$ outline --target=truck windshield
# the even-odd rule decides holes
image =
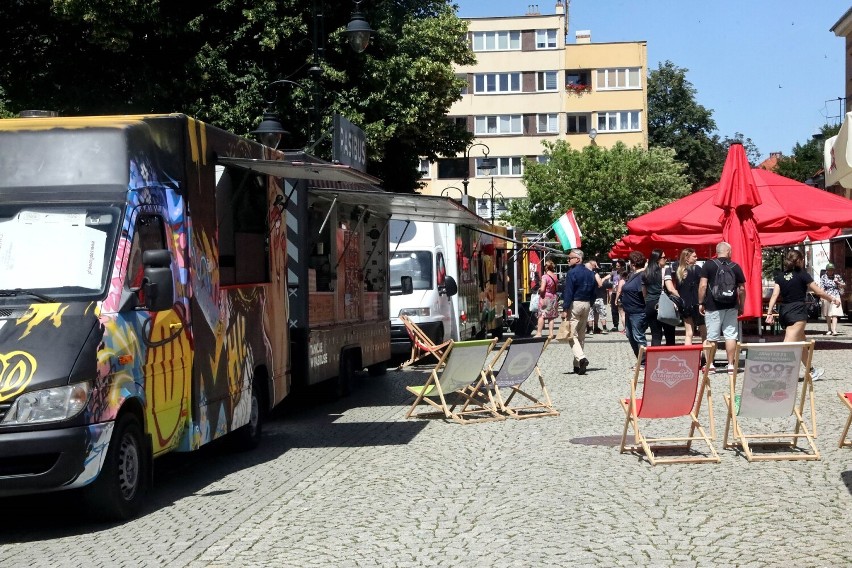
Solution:
[[[57,301],[94,299],[106,292],[112,258],[121,217],[121,210],[118,206],[70,204],[2,204],[0,208],[0,290],[23,292],[0,295],[3,303],[22,300],[31,301],[33,296],[40,295]]]
[[[390,261],[391,292],[392,291],[401,289],[401,276],[411,276],[414,290],[428,290],[433,288],[432,279],[432,268],[433,264],[432,257],[432,253],[427,251],[397,251],[393,255]]]

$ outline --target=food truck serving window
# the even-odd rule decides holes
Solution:
[[[39,205],[5,204],[0,206],[0,291],[31,290],[60,299],[96,297],[104,293],[110,270],[110,262],[118,229],[121,211],[118,207],[98,205]]]

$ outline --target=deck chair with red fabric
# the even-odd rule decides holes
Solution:
[[[838,396],[847,408],[849,412],[846,422],[839,441],[839,447],[842,448],[848,446],[852,446],[852,440],[847,439],[848,434],[850,427],[852,424],[852,392],[842,392],[838,391]]]
[[[450,342],[449,340],[443,343],[437,344],[415,323],[406,315],[400,315],[399,318],[403,323],[408,334],[412,345],[411,353],[408,359],[399,366],[400,369],[404,367],[409,366],[428,358],[432,357],[436,360],[440,360]]]
[[[620,401],[626,415],[621,444],[621,453],[630,452],[644,454],[651,464],[719,462],[719,457],[712,443],[714,433],[712,403],[707,366],[702,367],[701,358],[703,352],[707,361],[713,361],[715,347],[698,345],[641,347],[631,383],[630,397]],[[679,419],[688,421],[688,432],[686,436],[648,437],[645,432],[645,428],[660,431],[661,419]],[[711,433],[709,437],[698,418],[702,402],[706,397]],[[709,453],[703,455],[692,448],[692,443],[702,440],[707,446]],[[635,444],[627,445],[628,430],[632,426]],[[642,369],[640,362],[645,359],[641,396],[638,391]]]
[[[488,384],[490,379],[486,371],[486,363],[497,338],[488,340],[479,340],[455,342],[451,341],[429,375],[427,382],[421,386],[405,386],[407,390],[416,396],[405,417],[430,418],[446,418],[462,424],[506,419],[499,413]],[[414,414],[422,403],[430,406],[431,410]]]
[[[492,378],[491,385],[494,392],[494,398],[501,412],[509,417],[517,419],[559,415],[559,411],[554,408],[542,374],[538,364],[540,357],[550,341],[547,337],[514,339],[510,337],[496,354],[487,368]],[[529,387],[522,388],[526,383],[531,382],[534,374],[539,382],[537,391],[534,395]],[[508,395],[504,399],[503,392]]]
[[[820,455],[815,443],[816,427],[813,386],[810,370],[814,344],[812,340],[803,342],[787,342],[738,344],[736,359],[737,370],[729,377],[729,393],[724,396],[728,410],[723,445],[727,449],[739,449],[749,461],[800,460],[820,460]],[[803,417],[806,403],[809,403],[810,419],[807,423]],[[799,373],[803,363],[805,371],[804,379],[799,387]],[[739,362],[745,353],[743,371],[739,371]],[[807,446],[797,444],[800,439],[806,440]],[[791,425],[791,416],[795,419]]]

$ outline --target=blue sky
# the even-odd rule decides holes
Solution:
[[[569,42],[573,42],[575,30],[589,29],[594,42],[647,41],[649,69],[667,60],[688,71],[686,76],[696,89],[696,101],[712,111],[721,137],[741,132],[755,143],[764,159],[774,150],[789,155],[796,142],[804,143],[824,123],[839,123],[841,108],[838,99],[845,96],[844,39],[829,31],[850,7],[850,0],[713,0],[707,3],[688,0],[569,0]],[[525,14],[530,3],[520,0],[456,0],[459,17],[518,16]],[[541,14],[552,14],[556,0],[537,2]]]

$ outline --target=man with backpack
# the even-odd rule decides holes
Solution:
[[[745,277],[741,267],[730,259],[732,248],[728,242],[720,242],[716,248],[716,257],[705,262],[701,271],[698,291],[699,313],[705,317],[708,343],[714,343],[720,340],[720,336],[724,336],[728,364],[727,369],[728,374],[733,374],[738,335],[738,316],[743,313],[745,298]]]

